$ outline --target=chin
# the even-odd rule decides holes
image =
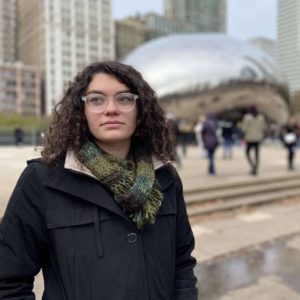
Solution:
[[[96,137],[96,138],[99,142],[111,144],[113,143],[117,143],[128,142],[126,141],[131,140],[131,136],[125,137],[124,136],[124,135],[115,134],[111,134],[106,136]]]

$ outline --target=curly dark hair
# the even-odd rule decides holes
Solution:
[[[133,93],[138,95],[137,107],[138,111],[136,133],[132,138],[132,145],[138,145],[146,152],[150,155],[154,155],[159,159],[163,161],[169,160],[172,156],[168,129],[165,120],[164,112],[157,102],[157,97],[155,92],[143,78],[141,74],[131,66],[117,62],[99,62],[88,65],[83,71],[77,74],[73,81],[69,82],[66,92],[61,101],[55,107],[53,113],[53,120],[46,131],[41,154],[44,161],[50,165],[55,165],[59,160],[64,159],[68,149],[72,149],[77,156],[81,147],[86,140],[93,140],[93,137],[89,130],[84,112],[84,102],[80,100],[85,94],[88,86],[95,74],[100,73],[110,74],[116,77],[119,81],[127,86]]]

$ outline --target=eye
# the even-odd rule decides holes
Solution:
[[[130,103],[134,102],[134,95],[129,93],[121,93],[123,94],[119,94],[117,97],[118,102],[123,104]]]
[[[106,99],[103,95],[92,94],[87,97],[87,100],[90,104],[95,105],[101,105],[105,103]]]

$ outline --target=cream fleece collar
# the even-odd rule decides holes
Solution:
[[[88,168],[78,160],[73,151],[69,149],[67,152],[64,165],[64,168],[67,169],[90,176],[94,178],[96,178]],[[157,157],[152,156],[153,166],[154,164],[154,170],[156,170],[160,168],[164,165],[170,163],[170,161],[164,163],[156,158]]]

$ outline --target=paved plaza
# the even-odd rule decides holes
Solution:
[[[300,201],[296,199],[285,203],[264,206],[234,215],[192,222],[192,226],[196,240],[196,247],[194,254],[198,262],[196,273],[198,278],[199,300],[300,300],[299,280],[300,276]],[[253,180],[257,179],[248,174],[249,168],[244,156],[244,150],[242,146],[234,148],[234,156],[232,160],[222,160],[222,148],[218,149],[216,162],[217,176],[211,177],[206,175],[207,165],[206,159],[201,157],[198,150],[194,145],[187,150],[187,157],[183,158],[183,168],[178,170],[182,178],[185,190],[202,186],[248,179]],[[26,159],[40,155],[32,147],[0,147],[0,215],[3,214],[7,201],[19,175],[26,164]],[[286,153],[280,144],[265,144],[261,150],[261,162],[259,178],[273,176],[281,174],[288,174],[286,163]],[[37,299],[41,299],[42,283],[40,277],[36,285]],[[300,172],[300,157],[298,164],[296,160],[296,172]]]

